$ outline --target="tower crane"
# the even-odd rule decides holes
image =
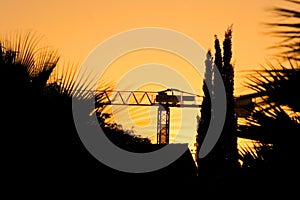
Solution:
[[[99,104],[101,106],[105,105],[142,106],[158,106],[157,119],[157,144],[169,144],[170,126],[170,107],[179,108],[200,108],[203,96],[198,95],[172,88],[164,90],[155,92],[151,91],[131,91],[109,90],[96,90],[94,95],[100,99]]]

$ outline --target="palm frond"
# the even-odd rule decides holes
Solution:
[[[262,143],[257,143],[253,142],[253,147],[250,147],[248,144],[247,146],[240,149],[239,152],[239,158],[242,162],[242,168],[263,169],[261,168],[267,167],[267,166],[273,158],[272,154],[274,150],[273,151],[273,146],[268,144]]]
[[[276,17],[284,18],[283,19],[287,22],[281,22],[283,21],[281,18],[280,22],[273,22],[265,23],[268,27],[269,28],[273,29],[269,32],[276,37],[282,38],[281,39],[280,44],[272,47],[270,48],[278,48],[278,47],[283,49],[280,56],[283,57],[282,55],[287,55],[292,59],[299,60],[300,50],[300,40],[299,42],[300,34],[300,11],[299,13],[300,7],[300,1],[292,0],[287,0],[287,2],[291,3],[291,9],[287,8],[280,7],[276,7],[271,10]]]
[[[87,70],[86,70],[79,74],[80,67],[78,64],[72,63],[68,63],[60,65],[54,70],[48,83],[49,85],[54,84],[58,85],[59,89],[58,93],[66,96],[76,98],[80,100],[81,99],[91,98],[92,97],[91,92],[90,88],[95,88],[103,90],[110,89],[112,88],[111,84],[102,82],[99,84],[95,80],[98,78],[96,74],[92,71],[91,71],[87,74]]]
[[[37,51],[39,42],[41,42],[42,37],[35,32],[29,32],[15,31],[17,32],[13,32],[10,34],[5,35],[1,40],[2,45],[8,50],[13,50],[16,54],[16,58],[15,62],[23,65],[28,67],[29,68],[33,67],[35,63],[34,57],[36,52]]]
[[[295,10],[288,9],[282,8],[274,8],[273,11],[277,13],[278,13],[279,16],[286,17],[292,17],[299,18],[300,16],[300,12]]]
[[[261,98],[265,99],[266,103],[275,103],[279,105],[285,106],[289,106],[291,108],[296,112],[300,112],[300,95],[298,91],[298,85],[300,85],[300,69],[297,64],[292,64],[298,62],[293,62],[289,59],[290,65],[289,69],[283,65],[279,63],[279,67],[275,67],[271,64],[263,70],[262,71],[258,71],[254,74],[249,76],[248,83],[247,87],[257,92]]]
[[[287,0],[285,1],[289,2],[297,4],[300,4],[300,2],[296,0]]]
[[[8,55],[8,53],[12,54],[13,59],[11,59],[10,63],[5,64],[11,68],[19,67],[16,69],[10,69],[10,71],[18,71],[23,70],[26,74],[23,73],[22,77],[31,80],[27,83],[31,85],[30,87],[37,91],[42,92],[53,70],[56,66],[59,60],[58,51],[48,47],[40,45],[43,37],[35,32],[28,32],[16,31],[3,37],[0,41],[5,48]],[[10,73],[10,75],[15,75],[15,73]]]

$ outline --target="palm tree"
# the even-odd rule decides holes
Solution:
[[[286,152],[297,146],[293,143],[299,139],[300,125],[299,117],[300,105],[300,98],[297,87],[300,83],[300,69],[295,67],[291,64],[290,68],[286,68],[281,65],[281,69],[271,66],[262,71],[257,71],[254,75],[250,77],[248,86],[257,93],[256,104],[256,108],[250,117],[247,118],[247,124],[244,126],[240,126],[241,133],[246,137],[258,140],[264,143],[269,143],[273,145],[286,153],[286,155],[293,152]]]
[[[43,93],[43,89],[46,87],[47,81],[51,73],[57,64],[59,57],[57,51],[53,50],[48,47],[40,47],[38,44],[41,39],[42,38],[35,33],[30,32],[26,33],[17,32],[9,37],[7,37],[0,40],[1,57],[0,61],[1,79],[2,91],[4,96],[2,105],[6,108],[3,114],[8,121],[4,124],[10,127],[8,130],[16,128],[26,129],[24,128],[33,123],[35,118],[39,115],[35,112],[38,111],[37,106]],[[15,122],[18,121],[18,126],[14,125]],[[15,121],[10,120],[12,117]]]
[[[45,87],[48,79],[53,70],[56,66],[59,60],[59,56],[57,51],[52,49],[49,47],[42,47],[38,44],[41,40],[43,38],[35,33],[30,32],[24,33],[20,32],[16,32],[9,37],[3,38],[0,43],[1,51],[1,70],[3,75],[2,80],[4,85],[6,85],[7,92],[10,92],[12,96],[16,91],[18,94],[26,92],[26,95],[31,92],[35,91],[35,93],[42,93],[43,88]],[[22,89],[23,91],[19,90]]]
[[[4,126],[4,130],[9,130],[5,134],[4,140],[10,149],[14,147],[12,152],[17,155],[19,159],[16,162],[15,157],[9,157],[8,163],[12,164],[11,168],[18,167],[22,167],[29,172],[35,174],[44,170],[55,172],[58,175],[69,174],[71,177],[74,170],[84,170],[96,175],[117,173],[116,171],[104,166],[88,153],[79,138],[74,125],[72,111],[72,98],[76,98],[83,103],[91,97],[87,88],[93,81],[95,76],[91,75],[85,80],[83,85],[75,85],[75,78],[83,79],[80,77],[76,77],[78,66],[73,64],[61,65],[62,69],[57,69],[59,57],[56,51],[46,47],[44,48],[39,46],[40,37],[33,33],[16,33],[12,38],[0,40],[0,70],[2,70],[1,84],[3,89],[4,99],[2,117]],[[104,121],[102,125],[109,132],[108,137],[113,138],[120,143],[125,143],[129,141],[136,143],[147,143],[148,139],[132,136],[127,134],[126,130],[118,129]],[[99,119],[103,119],[105,115],[102,108],[96,108]],[[91,112],[95,109],[91,107]],[[116,135],[123,136],[117,138]]]
[[[264,161],[266,165],[274,170],[280,170],[281,173],[275,172],[273,174],[281,174],[285,173],[292,175],[291,173],[297,173],[297,168],[291,164],[298,154],[298,143],[300,136],[300,96],[298,91],[298,87],[300,83],[299,52],[300,47],[299,38],[300,31],[299,26],[299,22],[294,21],[300,19],[299,11],[282,8],[274,8],[273,11],[280,17],[286,18],[291,21],[284,23],[268,23],[268,25],[277,29],[271,33],[284,38],[280,47],[287,49],[282,53],[284,56],[278,55],[281,57],[285,57],[289,63],[288,67],[280,63],[276,66],[270,64],[262,70],[256,71],[249,79],[248,86],[256,92],[256,109],[251,116],[247,118],[247,124],[239,127],[240,130],[244,136],[257,140],[264,144],[269,144],[273,147],[268,149],[268,151],[262,151],[263,146],[255,148],[256,152],[264,152],[264,160],[259,160],[252,156],[244,156],[249,154],[250,150],[245,154],[245,151],[241,152],[241,160],[245,163],[256,163],[248,160],[254,159],[258,162]],[[287,0],[294,5],[299,5],[300,1],[295,1]],[[270,154],[273,156],[265,156]]]

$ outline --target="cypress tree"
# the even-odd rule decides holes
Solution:
[[[215,57],[214,64],[222,75],[223,61],[222,54],[219,40],[217,36],[218,35],[213,36],[215,37],[214,45],[215,49]]]
[[[200,111],[201,115],[202,116],[197,118],[198,122],[197,133],[197,139],[196,137],[197,147],[196,152],[197,158],[196,158],[198,166],[200,165],[200,161],[198,157],[201,146],[205,137],[210,123],[211,113],[211,100],[212,94],[209,90],[208,88],[212,88],[213,80],[213,61],[211,56],[211,52],[209,49],[206,56],[205,64],[206,66],[205,72],[205,76],[203,82],[203,88],[204,96],[203,98],[201,110]]]
[[[223,81],[225,86],[227,102],[227,109],[225,122],[223,131],[224,147],[223,151],[225,152],[225,159],[233,162],[237,162],[237,139],[236,135],[237,125],[237,120],[235,112],[234,86],[234,71],[232,63],[231,65],[232,53],[232,26],[230,26],[225,33],[225,38],[223,42],[223,69],[222,73]]]
[[[218,37],[215,34],[215,57],[214,61],[208,57],[205,62],[206,66],[205,80],[203,81],[207,84],[212,84],[212,89],[214,85],[214,73],[219,70],[224,83],[226,94],[227,104],[226,117],[223,130],[217,143],[210,153],[203,159],[198,159],[198,167],[200,175],[209,176],[219,174],[227,174],[228,172],[236,170],[238,163],[237,139],[236,135],[237,123],[237,119],[235,113],[234,84],[234,71],[232,63],[231,65],[232,53],[232,25],[225,32],[225,37],[223,43],[223,57]],[[211,98],[218,98],[212,90],[211,94],[208,90],[207,85],[203,84],[204,97],[201,110],[201,116],[199,119],[197,140],[198,146],[197,153],[198,153],[209,126],[211,115]],[[210,50],[207,54],[211,55]]]

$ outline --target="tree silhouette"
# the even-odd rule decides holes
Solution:
[[[231,62],[232,52],[232,26],[227,29],[225,33],[225,38],[223,44],[223,57],[221,50],[219,41],[217,36],[215,34],[215,55],[214,64],[210,56],[210,50],[208,53],[207,60],[205,61],[206,65],[205,82],[203,85],[204,97],[201,110],[201,117],[199,121],[197,138],[198,148],[200,147],[206,134],[208,126],[210,122],[211,114],[211,98],[218,98],[213,91],[210,94],[205,84],[211,84],[213,89],[213,72],[218,69],[220,72],[225,86],[227,105],[226,117],[224,127],[220,137],[217,143],[210,153],[204,159],[198,159],[199,174],[205,176],[219,176],[216,174],[224,174],[236,171],[238,164],[237,138],[236,133],[237,125],[237,121],[235,113],[235,102],[233,94],[234,72]]]
[[[254,111],[247,119],[247,125],[240,125],[239,128],[244,137],[254,139],[264,144],[271,145],[272,148],[265,148],[266,145],[258,146],[255,150],[261,153],[265,159],[260,161],[255,157],[241,157],[242,162],[250,163],[254,163],[254,170],[262,172],[267,171],[271,176],[278,175],[282,175],[287,172],[292,173],[297,171],[295,167],[289,164],[290,160],[294,160],[298,153],[297,142],[300,138],[299,103],[299,96],[297,92],[295,92],[300,82],[300,78],[299,74],[300,70],[292,66],[290,69],[286,68],[278,69],[266,69],[258,72],[250,78],[249,87],[256,91],[257,97],[256,109]],[[258,168],[257,169],[256,162],[265,163]],[[281,173],[276,173],[280,169]],[[261,148],[269,150],[261,150]]]
[[[86,89],[90,85],[95,76],[91,74],[89,79],[85,80],[84,85],[75,85],[75,78],[82,78],[76,77],[78,66],[74,65],[62,66],[66,68],[61,70],[63,75],[58,75],[56,68],[59,58],[57,51],[38,46],[39,38],[36,34],[30,33],[16,33],[15,37],[0,42],[0,69],[3,75],[1,81],[3,87],[4,101],[2,106],[6,108],[2,113],[4,117],[3,119],[4,129],[8,132],[5,136],[4,141],[6,141],[7,149],[13,149],[8,156],[7,161],[12,169],[22,168],[17,174],[21,176],[28,174],[33,176],[41,173],[43,178],[54,178],[62,175],[69,178],[73,175],[75,171],[84,170],[91,175],[98,176],[106,176],[115,174],[119,174],[119,172],[103,165],[91,155],[85,148],[80,140],[73,122],[72,109],[72,100],[76,99],[82,103],[84,103],[92,97]],[[112,124],[105,123],[100,126],[105,127],[106,135],[119,144],[140,144],[149,143],[148,138],[143,138],[128,134],[127,130],[118,129]],[[102,119],[105,115],[98,112],[98,117]],[[80,177],[80,172],[75,174]],[[89,111],[93,112],[94,107]]]
[[[211,98],[213,98],[212,94],[209,90],[208,87],[212,88],[213,80],[213,61],[211,56],[211,52],[210,49],[207,53],[205,64],[206,65],[205,76],[205,77],[203,81],[203,89],[204,95],[202,103],[201,111],[201,115],[198,119],[197,135],[196,140],[197,143],[196,154],[197,155],[199,154],[199,151],[206,135],[210,121],[211,117]],[[199,171],[203,170],[202,167],[201,161],[197,156],[196,158],[197,163],[198,165],[198,169]]]
[[[98,181],[106,177],[117,176],[143,176],[118,171],[101,163],[87,151],[79,137],[73,120],[72,105],[73,100],[84,105],[91,105],[86,103],[93,100],[94,104],[86,114],[86,122],[90,126],[100,126],[108,138],[118,146],[126,150],[136,152],[147,152],[156,150],[162,146],[151,145],[150,140],[134,134],[131,130],[125,130],[118,125],[107,120],[111,117],[105,110],[101,103],[102,98],[96,94],[91,95],[91,91],[86,89],[92,87],[97,74],[89,73],[86,79],[77,75],[78,65],[58,65],[57,51],[52,50],[38,46],[38,41],[35,34],[28,33],[24,34],[16,33],[17,37],[10,40],[0,41],[0,69],[3,75],[1,81],[4,91],[4,101],[3,105],[4,109],[2,122],[7,133],[2,135],[6,145],[6,149],[11,151],[7,155],[8,170],[14,170],[13,177],[31,179],[38,178],[40,182],[56,180],[80,180],[93,178]],[[196,172],[195,166],[191,155],[188,150],[179,160],[163,169],[144,175],[172,175],[176,174],[194,176]],[[89,117],[91,113],[96,114],[98,121]],[[75,84],[76,78],[82,80],[83,84]],[[97,87],[104,90],[108,85],[102,84]]]
[[[289,66],[279,62],[277,66],[270,63],[264,69],[255,71],[249,78],[248,87],[255,91],[257,97],[256,104],[256,109],[251,116],[247,118],[247,124],[239,127],[240,131],[246,137],[258,140],[263,145],[256,146],[254,150],[265,159],[260,159],[255,156],[249,156],[253,150],[248,148],[241,153],[241,160],[244,162],[243,167],[258,174],[262,180],[266,175],[270,175],[266,178],[275,177],[288,179],[299,172],[298,167],[290,163],[298,156],[298,145],[300,129],[299,112],[299,105],[300,99],[297,87],[300,83],[299,68],[299,50],[300,46],[299,39],[299,12],[296,10],[276,7],[272,9],[277,15],[286,19],[285,23],[268,23],[268,26],[274,28],[271,33],[284,39],[278,47],[286,49],[278,57],[287,59]],[[299,5],[300,1],[289,1],[293,7]]]
[[[232,63],[231,65],[232,51],[232,26],[230,26],[225,33],[225,38],[223,42],[223,65],[221,74],[223,79],[224,84],[226,93],[227,105],[226,117],[222,135],[224,139],[224,147],[225,157],[226,160],[230,160],[232,162],[231,165],[237,165],[237,153],[237,138],[236,134],[237,126],[237,120],[235,112],[234,86],[234,71]]]
[[[222,53],[219,40],[216,34],[215,37],[214,45],[215,49],[215,59],[214,63],[217,68],[218,69],[220,74],[222,75],[223,69],[223,62]]]

